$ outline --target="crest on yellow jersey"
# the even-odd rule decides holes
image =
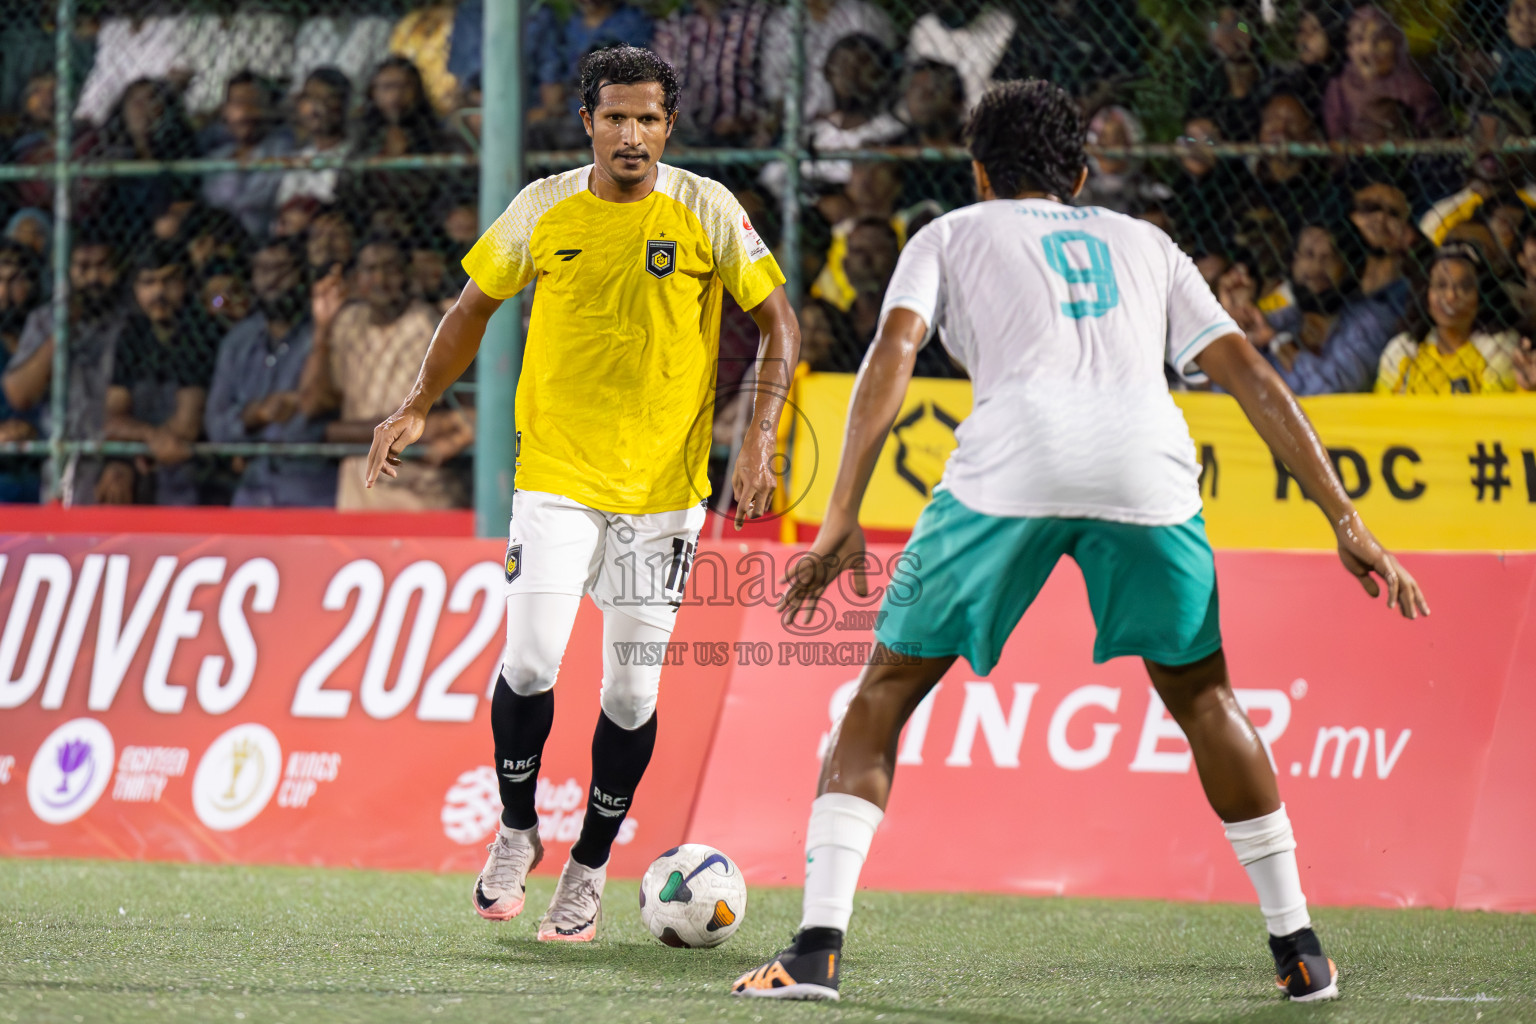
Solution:
[[[648,240],[646,251],[646,271],[658,279],[667,277],[675,271],[676,255],[676,242],[668,240]]]

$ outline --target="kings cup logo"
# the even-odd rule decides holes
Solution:
[[[202,757],[193,780],[193,807],[199,819],[209,828],[221,831],[237,829],[251,821],[267,805],[277,788],[281,771],[282,753],[277,737],[261,724],[248,723],[232,728],[214,740]]]
[[[61,725],[45,739],[35,754],[28,774],[27,793],[30,806],[39,819],[50,824],[63,824],[80,817],[95,804],[107,786],[115,759],[115,748],[111,734],[104,725],[94,719],[80,718]]]

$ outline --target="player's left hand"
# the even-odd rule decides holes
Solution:
[[[753,443],[749,430],[748,441],[744,443],[737,460],[732,483],[736,503],[735,528],[739,531],[746,519],[756,519],[768,514],[772,508],[772,499],[777,483],[772,467],[775,451],[772,443]]]
[[[391,478],[397,477],[403,450],[422,436],[426,425],[426,415],[407,404],[375,427],[366,469],[365,486],[371,489],[381,472]]]
[[[1367,593],[1374,599],[1381,593],[1381,584],[1386,588],[1388,609],[1396,608],[1405,618],[1413,619],[1431,612],[1416,580],[1374,537],[1355,511],[1335,525],[1340,559],[1344,565],[1359,581]],[[1380,586],[1375,577],[1380,577]]]

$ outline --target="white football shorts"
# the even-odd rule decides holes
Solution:
[[[560,594],[579,597],[589,592],[601,611],[617,610],[671,632],[707,512],[703,503],[681,510],[640,514],[611,513],[594,509],[572,499],[549,492],[515,490],[505,564],[506,594]]]

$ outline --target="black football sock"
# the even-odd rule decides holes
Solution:
[[[535,827],[538,823],[535,801],[539,767],[543,748],[552,728],[554,696],[553,689],[523,697],[514,693],[503,675],[496,685],[492,703],[492,723],[497,777],[503,808],[501,820],[509,828],[523,830]]]
[[[612,721],[605,713],[600,713],[592,748],[592,782],[580,837],[571,849],[570,858],[589,868],[600,867],[607,862],[614,841],[627,814],[632,799],[654,750],[658,720],[655,714],[636,730],[625,730]]]

